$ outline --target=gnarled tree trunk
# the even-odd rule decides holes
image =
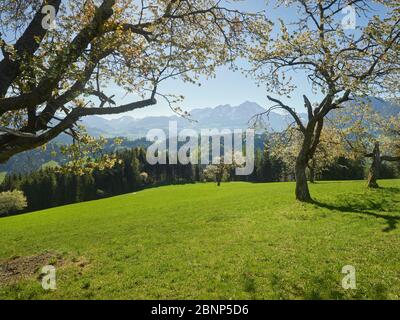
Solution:
[[[328,112],[336,106],[332,104],[333,100],[333,96],[329,95],[325,98],[322,104],[318,108],[313,109],[312,105],[308,98],[304,95],[304,99],[305,105],[308,111],[308,122],[306,126],[303,123],[301,119],[294,110],[277,99],[272,98],[268,96],[269,100],[278,104],[279,107],[287,111],[294,119],[300,131],[303,135],[303,139],[301,149],[296,159],[295,169],[296,183],[296,189],[295,191],[296,199],[303,202],[313,202],[308,187],[306,171],[309,161],[313,158],[319,143],[324,123],[324,118]],[[347,96],[350,92],[342,98],[345,102]]]
[[[372,156],[373,161],[372,162],[369,172],[368,179],[368,184],[367,184],[369,188],[378,188],[379,186],[377,182],[377,180],[379,177],[379,173],[381,165],[381,158],[379,142],[376,142]]]
[[[296,177],[296,199],[305,202],[311,202],[312,200],[309,190],[308,186],[306,173],[307,163],[303,161],[296,161],[295,173]]]
[[[298,156],[296,160],[295,170],[296,182],[296,188],[295,192],[297,200],[304,202],[311,202],[312,200],[309,190],[307,180],[306,170],[308,165],[309,157],[308,153],[312,143],[312,136],[313,138],[312,132],[310,135],[311,130],[307,130],[304,135],[304,138],[302,146]]]
[[[311,161],[312,162],[308,165],[309,171],[309,179],[310,183],[315,183],[316,179],[316,175],[315,168],[316,165],[314,157]]]

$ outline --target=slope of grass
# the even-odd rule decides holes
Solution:
[[[261,184],[229,183],[218,188],[213,184],[204,184],[163,187],[103,200],[67,206],[24,215],[0,219],[0,260],[40,255],[50,251],[62,255],[62,262],[57,264],[57,290],[51,292],[42,290],[36,275],[27,277],[16,282],[0,284],[0,298],[49,299],[229,299],[295,299],[400,298],[400,180],[381,181],[383,189],[367,191],[364,182],[345,182],[319,183],[310,187],[317,202],[313,204],[300,204],[293,200],[294,183]],[[357,290],[344,290],[340,284],[344,275],[340,272],[345,264],[356,267]]]

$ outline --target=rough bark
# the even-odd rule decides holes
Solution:
[[[371,158],[372,158],[372,163],[369,170],[367,185],[370,188],[379,188],[379,184],[377,182],[378,178],[379,180],[380,169],[383,161],[395,162],[399,162],[400,160],[400,156],[395,156],[381,155],[379,142],[376,142],[375,145],[373,152],[371,154],[367,154],[366,157]]]
[[[378,188],[379,186],[377,182],[377,180],[379,177],[379,173],[381,165],[381,161],[380,147],[378,142],[376,142],[372,156],[372,163],[369,172],[368,177],[368,181],[367,186],[370,188]]]
[[[299,161],[296,161],[295,173],[296,177],[296,199],[303,202],[311,202],[312,200],[309,190],[308,186],[306,173],[307,163],[297,160]]]
[[[312,159],[311,162],[308,167],[309,169],[309,179],[310,183],[315,183],[316,178],[315,175],[316,177],[315,168],[315,159]]]
[[[312,200],[309,190],[307,179],[306,170],[308,165],[309,157],[308,152],[309,154],[310,147],[312,143],[312,134],[310,134],[310,129],[305,132],[303,143],[301,149],[297,158],[295,167],[296,185],[295,195],[297,200],[304,202],[311,202]]]

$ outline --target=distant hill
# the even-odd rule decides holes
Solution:
[[[350,113],[358,108],[363,104],[372,106],[373,110],[384,117],[388,117],[398,115],[400,114],[400,106],[394,104],[390,102],[383,100],[379,98],[371,97],[365,98],[358,98],[354,100],[350,101],[344,103],[345,109],[334,110],[328,114],[329,118],[334,118],[337,113]]]
[[[385,117],[395,116],[400,114],[400,106],[384,100],[379,98],[372,97],[368,97],[370,98],[365,98],[360,100],[363,101],[372,105],[375,111]]]

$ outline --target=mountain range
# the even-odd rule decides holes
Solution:
[[[267,110],[256,103],[247,101],[237,106],[226,105],[222,105],[212,108],[201,108],[190,110],[190,120],[176,115],[171,116],[147,117],[139,119],[128,116],[124,116],[120,118],[109,120],[96,116],[88,117],[83,119],[82,123],[91,135],[109,137],[121,136],[133,139],[144,137],[150,129],[161,129],[167,132],[170,121],[176,121],[178,125],[178,129],[192,129],[199,131],[202,129],[245,129],[249,127],[249,122],[253,116],[264,112]],[[281,130],[285,128],[290,121],[289,116],[273,112],[269,116],[268,124],[270,129],[275,130]]]
[[[237,106],[226,105],[222,105],[212,108],[201,108],[190,110],[190,121],[177,115],[171,116],[147,117],[139,119],[128,116],[110,120],[96,116],[88,117],[83,119],[82,123],[87,129],[89,134],[94,136],[115,137],[126,137],[130,139],[144,138],[150,129],[162,129],[167,133],[170,121],[176,121],[178,124],[178,129],[193,129],[199,132],[203,128],[214,129],[245,129],[249,127],[249,121],[254,115],[263,113],[267,110],[256,103],[247,101]],[[270,112],[268,119],[264,118],[268,130],[279,131],[285,129],[292,120],[288,115],[275,112]],[[393,104],[377,98],[368,98],[375,110],[385,116],[395,115],[400,113],[400,107]],[[304,113],[299,116],[306,121],[307,115]]]

